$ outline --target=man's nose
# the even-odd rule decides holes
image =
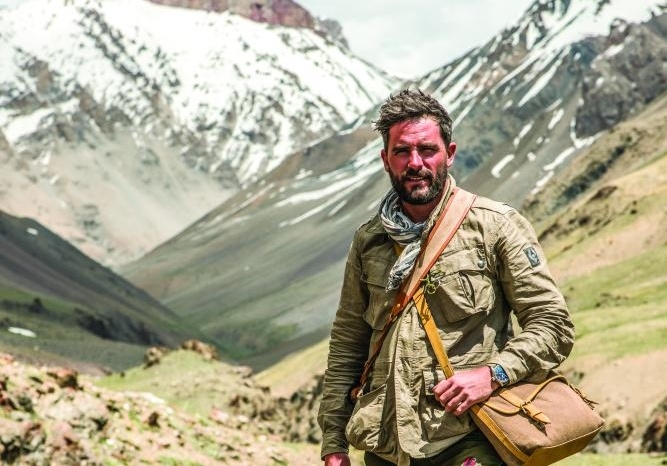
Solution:
[[[408,161],[408,166],[413,169],[421,169],[423,165],[422,159],[418,151],[415,149],[410,152],[410,155]]]

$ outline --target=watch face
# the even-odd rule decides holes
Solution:
[[[498,365],[494,365],[493,368],[494,378],[502,385],[503,385],[509,382],[509,378],[502,367],[502,366]]]

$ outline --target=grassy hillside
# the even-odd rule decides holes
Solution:
[[[30,360],[59,362],[70,360],[81,368],[102,365],[117,369],[125,368],[140,363],[143,352],[148,345],[162,345],[177,346],[187,338],[201,338],[201,332],[183,321],[156,300],[121,277],[87,257],[67,242],[32,220],[17,218],[0,212],[0,348]]]
[[[167,354],[156,364],[149,367],[137,367],[120,374],[115,374],[96,381],[98,386],[120,392],[140,393],[149,392],[165,401],[167,405],[203,420],[209,419],[251,434],[260,435],[270,439],[271,443],[255,444],[255,453],[270,451],[277,443],[293,451],[292,457],[299,456],[299,460],[292,459],[284,464],[293,464],[311,465],[319,462],[319,430],[316,426],[312,391],[297,387],[284,396],[272,392],[266,388],[266,384],[256,379],[249,367],[231,365],[214,359],[205,359],[195,352],[179,350]],[[248,464],[259,464],[248,459]]]
[[[568,206],[540,222],[541,239],[550,258],[550,267],[561,284],[577,323],[578,341],[571,362],[589,368],[622,357],[639,354],[665,348],[667,340],[667,272],[664,266],[667,261],[667,209],[667,144],[664,135],[667,130],[667,97],[638,117],[616,128],[614,132],[594,147],[593,154],[618,152],[617,140],[633,141],[600,179]],[[589,158],[579,160],[570,167],[570,171],[584,174],[591,163]],[[554,185],[569,186],[565,173]]]
[[[543,216],[539,223],[542,241],[550,258],[550,265],[567,298],[577,328],[577,339],[573,353],[563,368],[582,375],[581,385],[585,392],[598,401],[610,428],[617,429],[623,443],[608,450],[617,451],[632,445],[636,448],[654,410],[667,396],[667,377],[663,368],[667,366],[667,270],[664,266],[667,261],[667,209],[667,139],[667,98],[663,98],[637,117],[621,125],[591,148],[590,157],[578,160],[554,182],[544,198],[553,203],[547,209],[537,209]],[[585,177],[588,188],[576,195],[566,207],[558,207],[552,200],[577,191],[573,186],[580,186]],[[604,170],[590,170],[604,165]]]
[[[381,192],[389,187],[378,157],[380,142],[376,141],[366,149],[364,159],[345,164],[332,174],[312,179],[292,180],[288,183],[260,183],[205,217],[178,236],[123,270],[124,276],[153,293],[169,307],[213,337],[223,353],[236,360],[261,368],[275,362],[290,352],[321,340],[328,332],[338,298],[344,262],[355,227],[371,216]]]
[[[249,375],[247,368],[232,366],[218,361],[206,360],[199,354],[191,351],[180,350],[168,354],[161,359],[159,363],[147,368],[137,366],[120,373],[112,374],[96,382],[99,386],[110,389],[152,393],[163,399],[169,404],[192,414],[208,416],[212,409],[226,404],[233,394],[243,392],[242,375]]]

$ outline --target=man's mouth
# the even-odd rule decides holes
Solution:
[[[431,177],[427,174],[406,174],[403,178],[404,181],[411,181],[415,182],[424,181],[430,181]]]

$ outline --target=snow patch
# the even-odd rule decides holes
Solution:
[[[301,168],[295,177],[295,181],[297,181],[308,177],[312,175],[313,172],[310,170],[306,170],[308,169]]]
[[[382,170],[378,149],[382,144],[378,138],[370,143],[353,156],[350,162],[334,172],[325,174],[316,179],[307,182],[318,187],[312,189],[296,193],[274,204],[278,208],[288,206],[298,206],[308,202],[323,201],[319,205],[291,219],[280,222],[279,227],[293,226],[327,209],[331,209],[335,212],[342,208],[341,203],[347,202],[353,191],[364,185],[370,176]]]
[[[549,130],[553,130],[553,129],[562,118],[564,115],[564,109],[561,108],[554,112],[550,121],[548,124],[548,128]]]
[[[32,134],[38,130],[42,122],[53,115],[54,111],[49,108],[42,108],[44,109],[39,109],[30,114],[26,115],[16,116],[10,119],[9,123],[4,127],[4,133],[8,141],[12,144],[16,145],[20,138]]]
[[[516,147],[518,146],[520,142],[523,138],[531,129],[533,125],[533,121],[531,121],[522,128],[519,133],[515,138],[512,144]]]
[[[18,335],[31,338],[36,338],[36,333],[28,329],[17,327],[8,327],[8,332]]]
[[[527,93],[523,96],[518,105],[520,107],[538,95],[541,90],[545,88],[552,79],[558,70],[559,66],[563,59],[563,52],[562,52],[555,56],[553,62],[549,64],[545,70],[540,70],[541,72],[539,76]]]
[[[505,166],[514,160],[515,156],[514,154],[509,154],[502,158],[491,170],[491,175],[496,178],[500,178],[501,172],[505,167]]]
[[[537,181],[535,186],[531,191],[531,195],[534,195],[538,193],[554,175],[553,171],[547,173],[544,177]]]
[[[576,133],[576,118],[573,118],[570,122],[570,137],[576,149],[580,149],[592,145],[595,140],[603,133],[601,132],[595,135],[584,138],[577,138]]]
[[[365,121],[365,117],[361,116],[350,126],[350,128],[342,130],[337,133],[340,135],[345,135],[353,133],[355,131],[363,125]]]
[[[342,209],[348,202],[347,200],[344,200],[339,203],[339,204],[335,206],[329,211],[328,216],[328,217],[332,217]]]
[[[602,55],[605,58],[610,58],[616,55],[621,52],[622,52],[625,47],[625,43],[621,43],[616,45],[610,46],[607,50],[606,49]],[[597,81],[596,84],[597,86]]]
[[[548,164],[543,167],[545,171],[552,171],[556,169],[560,165],[570,156],[576,151],[576,147],[570,147],[559,154],[554,160],[554,161]]]

